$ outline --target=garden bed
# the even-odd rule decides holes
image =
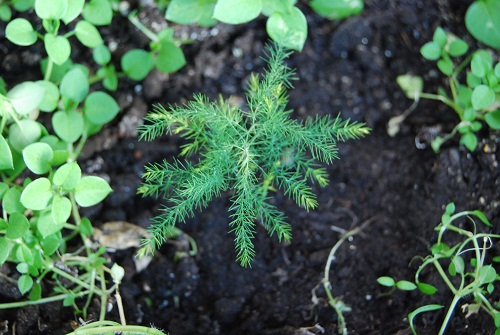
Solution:
[[[324,188],[317,188],[319,207],[308,213],[278,192],[273,201],[287,216],[293,228],[291,244],[281,244],[260,227],[255,239],[257,255],[250,268],[242,268],[235,260],[233,235],[228,233],[229,194],[219,198],[180,228],[195,240],[199,249],[196,255],[174,259],[175,252],[190,250],[186,234],[164,246],[144,271],[137,272],[132,261],[133,250],[110,252],[108,256],[126,268],[126,275],[120,289],[130,324],[154,325],[174,335],[193,334],[336,334],[337,315],[326,303],[326,294],[320,289],[316,290],[317,299],[313,301],[311,292],[321,281],[329,252],[344,231],[371,221],[362,232],[345,243],[337,253],[330,275],[333,293],[353,310],[345,315],[349,334],[411,334],[406,315],[417,307],[438,300],[412,291],[383,295],[387,290],[376,282],[383,275],[412,280],[417,265],[409,265],[414,256],[425,255],[435,236],[434,228],[448,203],[453,201],[459,210],[482,209],[493,224],[492,232],[498,232],[499,199],[498,140],[496,133],[485,129],[475,152],[470,153],[455,141],[448,142],[437,155],[430,148],[430,139],[436,131],[449,132],[457,122],[455,113],[444,105],[423,101],[402,124],[399,133],[392,137],[386,133],[389,119],[402,113],[412,104],[396,84],[396,76],[408,73],[424,76],[427,92],[442,84],[433,64],[420,56],[419,48],[430,39],[438,25],[473,43],[462,23],[468,1],[366,1],[362,15],[334,23],[307,11],[309,34],[304,50],[290,57],[289,65],[297,69],[298,79],[291,90],[289,107],[295,110],[293,117],[303,119],[308,116],[342,114],[343,118],[364,122],[373,130],[366,138],[339,144],[339,159],[328,169],[330,184]],[[101,206],[87,209],[83,213],[97,225],[110,221],[127,221],[146,228],[161,204],[153,199],[143,199],[136,195],[144,165],[177,155],[180,139],[171,137],[151,142],[138,142],[136,128],[153,104],[185,103],[194,93],[203,92],[214,100],[220,94],[236,103],[244,102],[245,82],[252,71],[261,71],[265,63],[260,57],[267,40],[264,21],[258,20],[246,25],[234,26],[218,25],[211,28],[175,27],[179,37],[193,37],[194,43],[183,48],[187,56],[187,65],[177,73],[166,75],[154,71],[141,83],[123,82],[113,94],[122,108],[118,118],[89,142],[80,162],[84,172],[105,176],[114,190]],[[62,308],[59,303],[0,311],[0,334],[60,334],[71,331],[71,321],[78,321],[71,308]],[[2,74],[7,82],[26,80],[37,71],[35,61],[29,71],[21,61],[35,56],[5,41],[0,48]],[[458,308],[448,330],[448,334],[492,334],[495,329],[490,317],[484,313],[467,317]],[[117,20],[107,36],[117,42],[121,53],[132,47],[143,47],[147,42],[127,20]],[[445,311],[424,314],[417,318],[418,334],[437,334]],[[151,7],[140,18],[145,25],[164,24],[162,14]],[[0,300],[12,299],[8,293],[0,292]],[[444,304],[453,297],[442,296]],[[91,312],[90,319],[99,317]]]

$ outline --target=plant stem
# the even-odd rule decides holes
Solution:
[[[448,324],[452,316],[457,303],[461,298],[462,297],[456,294],[455,295],[448,309],[447,313],[440,329],[438,335],[443,335]]]
[[[135,11],[128,16],[129,21],[138,29],[152,41],[154,42],[158,42],[159,40],[157,35],[141,23],[135,14]]]

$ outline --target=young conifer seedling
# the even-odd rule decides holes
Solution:
[[[323,187],[328,184],[328,173],[321,163],[331,164],[338,157],[337,142],[362,137],[371,131],[364,124],[329,116],[308,118],[303,122],[290,118],[292,111],[287,109],[288,91],[295,71],[285,65],[284,61],[291,53],[279,45],[275,44],[267,48],[266,60],[269,65],[263,76],[251,75],[246,94],[248,108],[242,109],[231,105],[225,101],[212,102],[202,95],[196,95],[192,101],[183,106],[174,106],[167,109],[159,106],[146,117],[146,122],[140,129],[140,139],[152,140],[164,134],[178,134],[188,142],[182,146],[181,156],[189,156],[196,153],[199,158],[197,162],[179,161],[156,163],[146,166],[143,185],[137,191],[144,196],[152,195],[165,198],[168,202],[150,228],[151,239],[145,241],[138,255],[152,252],[164,242],[171,228],[193,216],[195,211],[205,208],[214,196],[219,196],[222,192],[231,191],[230,227],[235,236],[237,259],[243,266],[249,266],[255,254],[253,242],[256,222],[262,224],[270,234],[276,233],[280,241],[291,239],[290,225],[286,222],[284,214],[268,201],[270,191],[282,190],[300,206],[308,210],[317,207],[317,198],[308,182],[316,182]]]

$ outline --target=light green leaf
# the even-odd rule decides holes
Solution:
[[[102,65],[104,65],[110,62],[111,58],[111,54],[108,48],[103,44],[102,44],[98,46],[93,50],[93,58],[96,63]]]
[[[95,48],[102,44],[103,40],[99,32],[95,26],[89,22],[84,20],[80,20],[76,25],[75,30],[76,36],[80,42],[84,45],[89,48]]]
[[[63,237],[56,233],[57,234],[53,234],[49,235],[42,240],[40,244],[41,244],[44,254],[44,255],[49,256],[53,254],[59,248],[62,238]]]
[[[44,98],[39,105],[39,109],[44,112],[51,112],[57,107],[59,100],[60,96],[58,87],[53,83],[49,81],[41,80],[36,82],[36,84],[44,88],[45,90]]]
[[[54,195],[52,202],[52,207],[51,214],[54,221],[58,224],[62,224],[66,223],[71,214],[72,207],[71,202],[68,198],[57,195]]]
[[[282,13],[276,12],[269,17],[267,21],[266,27],[268,35],[274,40],[283,44],[285,47],[296,50],[301,51],[307,38],[307,22],[305,16],[297,7],[293,7],[291,13]]]
[[[12,12],[10,8],[7,4],[0,4],[0,20],[5,21],[3,22],[8,22],[11,20],[12,16]]]
[[[23,149],[22,155],[27,167],[34,173],[39,175],[47,173],[51,168],[53,158],[54,154],[53,150],[49,145],[45,143],[38,142],[29,145]]]
[[[38,17],[42,19],[53,19],[58,20],[63,18],[68,8],[68,0],[36,0],[34,5],[35,11]]]
[[[472,152],[476,149],[478,140],[477,141],[477,137],[474,133],[470,132],[467,132],[463,134],[460,139],[460,144],[464,145],[468,150]]]
[[[124,55],[121,59],[121,66],[124,73],[129,77],[134,80],[139,81],[144,79],[155,65],[155,61],[152,55],[144,50],[140,49],[132,49],[124,54]]]
[[[120,266],[116,263],[115,262],[111,268],[111,276],[113,280],[113,282],[119,284],[123,278],[125,274],[125,272],[124,268]]]
[[[90,94],[85,101],[84,108],[84,113],[86,118],[91,122],[95,124],[104,124],[112,120],[117,115],[119,111],[119,107],[116,101],[108,94],[104,92],[98,91]]]
[[[166,73],[171,73],[176,71],[183,67],[186,63],[184,55],[180,47],[176,46],[174,43],[167,41],[161,41],[161,48],[158,55],[156,68],[160,71]]]
[[[84,19],[95,25],[99,26],[104,25],[108,25],[111,23],[113,14],[112,10],[112,6],[108,0],[90,0],[84,7],[83,11],[83,15]]]
[[[458,38],[455,38],[449,45],[449,54],[454,57],[458,57],[463,55],[468,51],[469,47],[467,43],[463,40]]]
[[[108,194],[112,191],[108,183],[103,179],[99,177],[93,176],[86,176],[81,178],[78,184],[75,189],[75,199],[78,204],[83,207],[87,207],[95,205],[102,201]]]
[[[382,276],[382,277],[377,278],[377,282],[381,285],[389,287],[394,287],[396,283],[394,279],[390,277],[386,276]]]
[[[216,5],[215,5],[213,17],[218,20],[225,23],[232,24],[239,24],[243,23],[248,22],[258,17],[263,8],[262,4],[262,0],[218,0]]]
[[[9,244],[6,238],[2,237],[0,237],[0,267],[5,262],[9,255]]]
[[[78,183],[81,177],[81,170],[79,166],[76,162],[70,162],[63,165],[57,169],[54,175],[53,180],[54,185],[61,186],[64,191],[70,191],[74,189]]]
[[[427,42],[427,43],[423,45],[420,51],[423,57],[429,60],[434,60],[432,61],[438,60],[441,56],[441,48],[437,43],[433,42]]]
[[[437,27],[433,35],[433,42],[437,44],[441,48],[445,47],[445,44],[446,46],[448,40],[447,33],[441,27]]]
[[[401,290],[408,291],[414,290],[418,287],[415,284],[409,281],[403,280],[396,282],[396,287]]]
[[[81,223],[80,221],[79,229],[81,233],[87,236],[91,236],[93,232],[93,227],[89,219],[87,218],[82,218]]]
[[[9,224],[6,231],[5,236],[10,239],[14,239],[21,238],[29,229],[30,225],[28,220],[22,213],[15,212],[10,215],[9,220]]]
[[[474,1],[468,9],[465,16],[465,20],[466,26],[469,31],[476,39],[493,48],[500,49],[500,2],[497,0],[485,0],[481,1]]]
[[[488,112],[485,116],[485,120],[489,127],[496,130],[500,130],[500,110],[494,110],[496,111]]]
[[[33,286],[34,281],[33,280],[29,275],[21,275],[18,280],[18,287],[21,293],[24,294],[30,290]]]
[[[40,299],[41,299],[42,290],[41,288],[41,284],[37,282],[34,282],[33,286],[29,294],[29,299],[32,301],[36,301]]]
[[[87,95],[89,91],[89,84],[87,76],[82,69],[78,68],[74,68],[66,73],[62,79],[60,87],[61,94],[67,98],[79,103],[83,101]]]
[[[347,17],[360,14],[363,10],[364,4],[363,0],[312,0],[309,4],[313,9],[317,13],[322,16],[332,20],[336,20],[343,19]]]
[[[33,27],[29,21],[23,18],[17,18],[9,22],[5,30],[5,35],[8,40],[17,45],[24,46],[28,46],[33,44],[37,41],[37,36],[36,32]]]
[[[414,100],[418,99],[423,90],[423,79],[420,77],[407,74],[405,75],[399,75],[396,80],[397,84],[399,85],[407,97]]]
[[[418,283],[417,286],[419,290],[423,293],[428,295],[432,295],[436,293],[437,292],[437,288],[434,286],[430,284],[424,283]]]
[[[453,75],[452,74],[454,69],[454,65],[449,56],[447,56],[437,61],[437,65],[441,72],[446,75],[449,76]]]
[[[12,88],[7,94],[7,98],[9,98],[11,103],[15,110],[19,115],[25,116],[29,114],[38,108],[44,100],[44,96],[46,91],[44,87],[35,82],[27,81],[19,84]]]
[[[5,138],[1,135],[0,136],[0,170],[4,170],[13,169],[14,166],[13,163],[12,153],[8,144]]]
[[[15,188],[9,188],[11,189],[7,190],[3,197],[2,202],[3,209],[8,213],[6,214],[11,214],[17,212],[22,213],[25,209],[26,208],[22,205],[20,200],[21,196],[21,191]]]
[[[57,223],[53,218],[51,211],[44,211],[39,217],[37,223],[37,228],[43,238],[47,238],[47,237],[56,233],[62,230],[64,226],[64,223]]]
[[[78,16],[82,11],[85,1],[86,0],[68,0],[68,7],[66,12],[62,20],[66,25],[71,22],[78,17]]]
[[[21,12],[25,11],[33,7],[34,5],[34,1],[36,0],[12,0],[11,2],[15,10]]]
[[[27,208],[34,210],[42,210],[48,207],[52,199],[53,195],[51,188],[51,182],[46,178],[40,178],[30,182],[27,186],[23,191],[21,195],[21,203]]]
[[[80,138],[83,133],[84,127],[84,119],[82,115],[78,112],[74,111],[68,112],[63,111],[59,111],[53,114],[52,123],[55,133],[64,141],[68,143],[74,143]]]
[[[203,0],[172,0],[169,5],[166,12],[166,19],[175,23],[184,25],[202,22],[206,21],[211,19],[214,11],[216,0],[205,1]]]
[[[41,134],[41,128],[40,124],[35,121],[27,119],[25,119],[11,125],[9,129],[9,134],[8,138],[12,148],[20,152],[28,145],[35,142],[40,138]]]
[[[485,85],[480,85],[473,89],[471,100],[472,104],[472,105],[475,110],[480,110],[490,106],[495,100],[495,92],[489,87]]]
[[[52,34],[47,33],[44,40],[45,48],[50,58],[55,64],[60,65],[64,63],[69,59],[71,52],[71,47],[69,42],[67,38],[63,36],[56,36]]]

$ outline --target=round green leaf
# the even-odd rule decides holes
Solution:
[[[93,58],[96,63],[102,65],[104,65],[110,62],[111,58],[111,54],[109,50],[104,44],[100,44],[100,45],[96,47],[93,51]]]
[[[14,166],[13,163],[12,153],[8,144],[4,137],[0,134],[0,170],[4,170],[13,169]]]
[[[79,112],[73,111],[67,112],[63,111],[59,111],[53,114],[52,123],[55,133],[64,141],[68,143],[73,143],[77,141],[83,133],[84,127],[84,121],[83,117]]]
[[[35,142],[40,138],[41,134],[41,128],[40,124],[35,121],[27,119],[25,119],[11,125],[9,129],[9,134],[8,138],[12,148],[20,152],[28,145]]]
[[[52,214],[51,216],[51,211],[44,211],[44,213],[42,213],[38,219],[37,224],[37,228],[43,238],[47,238],[47,237],[56,233],[62,230],[64,226],[64,223],[58,223],[54,220]]]
[[[184,25],[202,22],[206,20],[211,18],[213,14],[215,5],[215,1],[191,0],[172,0],[168,6],[165,16],[167,20],[180,24]]]
[[[485,120],[489,127],[496,130],[500,130],[500,110],[494,110],[496,111],[488,112],[485,116]]]
[[[12,12],[8,5],[4,4],[0,4],[0,20],[5,21],[3,22],[8,22],[11,20],[12,16]]]
[[[23,149],[23,158],[27,166],[33,173],[38,174],[43,174],[48,172],[51,168],[53,158],[54,154],[53,150],[49,145],[45,143],[37,142],[30,145]]]
[[[441,27],[437,27],[433,35],[433,42],[437,44],[440,48],[442,48],[447,44],[448,36],[447,38],[447,33]]]
[[[467,132],[462,135],[460,139],[460,144],[464,145],[468,150],[472,152],[473,151],[476,149],[478,140],[477,141],[477,137],[474,133],[470,132]]]
[[[25,209],[25,208],[21,203],[20,199],[21,197],[21,193],[18,189],[14,188],[10,188],[10,189],[6,191],[3,197],[2,202],[3,209],[9,214],[12,214],[16,212],[22,213]]]
[[[364,4],[362,0],[312,0],[309,4],[313,9],[317,13],[322,16],[332,20],[338,20],[343,19],[347,17],[359,14],[363,10]]]
[[[259,15],[263,8],[262,4],[262,0],[218,0],[216,5],[215,5],[213,17],[218,20],[225,23],[232,24],[239,24],[243,23],[248,22],[254,19]]]
[[[86,0],[68,0],[68,7],[62,19],[62,20],[66,25],[74,20],[82,11],[85,1]]]
[[[57,36],[49,33],[45,35],[44,42],[45,48],[50,58],[55,64],[60,65],[64,63],[69,59],[71,52],[71,47],[69,42],[67,38],[63,36]]]
[[[58,87],[53,83],[49,81],[41,80],[36,82],[36,84],[44,88],[45,90],[44,98],[39,105],[39,109],[44,112],[52,112],[57,107],[59,100],[60,96]]]
[[[432,61],[438,60],[441,56],[441,48],[437,43],[433,42],[427,42],[427,43],[423,45],[420,51],[423,57],[429,60],[434,60]]]
[[[51,189],[51,182],[46,178],[40,178],[31,182],[27,186],[23,191],[21,195],[21,203],[27,208],[34,210],[42,210],[48,207],[53,196]]]
[[[396,81],[403,91],[407,97],[414,100],[418,99],[423,90],[423,80],[420,76],[406,75],[401,75],[397,77]]]
[[[76,36],[80,42],[84,45],[89,48],[95,48],[103,43],[103,40],[99,32],[95,26],[88,21],[82,20],[77,23],[75,29]]]
[[[454,57],[458,57],[463,55],[468,51],[469,47],[465,41],[457,38],[452,41],[449,45],[449,54]]]
[[[296,50],[301,51],[307,38],[307,21],[303,13],[297,7],[293,7],[290,13],[282,13],[276,12],[268,18],[266,26],[267,32],[272,39],[283,44],[285,47]]]
[[[21,238],[29,229],[30,225],[28,220],[22,213],[15,212],[10,215],[9,220],[9,224],[6,231],[5,236],[10,239],[14,239]]]
[[[35,0],[35,6],[34,4],[35,11],[38,17],[42,19],[62,19],[66,12],[68,8],[68,0]],[[69,0],[72,1],[74,0]]]
[[[87,218],[82,218],[82,219],[79,225],[79,229],[81,233],[87,236],[91,236],[93,232],[93,228],[91,223],[89,219]]]
[[[475,110],[480,110],[485,108],[491,105],[495,100],[495,92],[489,87],[485,85],[480,85],[473,89],[471,99],[472,105]]]
[[[71,214],[72,207],[71,202],[68,198],[57,195],[55,195],[52,201],[52,205],[51,214],[54,221],[58,224],[62,224],[66,223]]]
[[[497,0],[485,0],[481,1],[474,1],[468,9],[465,16],[465,20],[466,26],[469,31],[476,39],[493,48],[500,49],[500,2]]]
[[[81,170],[79,166],[76,162],[70,162],[65,164],[58,168],[54,174],[53,181],[53,185],[61,186],[64,191],[70,191],[74,189],[78,183],[81,177]]]
[[[55,253],[55,251],[59,248],[61,241],[61,236],[58,235],[60,234],[53,234],[48,236],[41,241],[41,245],[44,253],[44,255],[49,256]]]
[[[139,81],[144,79],[155,65],[155,62],[153,57],[150,53],[140,49],[134,49],[125,53],[121,60],[121,66],[124,73],[129,77],[134,80]]]
[[[17,261],[22,262],[31,263],[33,260],[33,254],[31,250],[27,245],[23,244],[22,244],[15,248],[15,255],[17,259]]]
[[[473,74],[478,77],[482,78],[486,76],[489,71],[493,69],[493,60],[491,56],[488,52],[484,50],[479,51],[475,52],[472,58],[471,63],[471,69]]]
[[[82,102],[88,94],[89,90],[89,84],[87,76],[82,69],[78,68],[74,68],[66,73],[62,79],[60,86],[60,90],[62,95],[67,98],[78,103]]]
[[[103,179],[99,177],[93,176],[88,176],[81,178],[78,184],[75,189],[75,199],[78,204],[83,207],[87,207],[95,205],[102,201],[108,194],[112,191],[108,183]]]
[[[19,277],[18,282],[18,287],[21,293],[24,294],[30,290],[33,286],[34,281],[33,280],[29,275],[23,275]]]
[[[33,27],[29,21],[23,18],[17,18],[9,22],[5,30],[5,35],[8,40],[15,44],[22,46],[28,46],[33,44],[37,41],[37,36],[36,32]]]
[[[480,283],[483,284],[494,282],[496,279],[497,275],[496,271],[494,267],[490,265],[486,265],[488,266],[484,266],[479,269],[479,278],[478,278]]]
[[[453,63],[449,57],[446,57],[439,60],[438,59],[437,65],[441,72],[446,75],[450,77],[453,72],[454,68],[454,64]]]
[[[26,116],[35,110],[40,106],[44,99],[46,90],[45,90],[44,86],[34,82],[27,81],[17,85],[13,88],[7,93],[7,98],[9,98],[16,112],[20,115]]]
[[[9,255],[9,244],[6,238],[2,237],[0,237],[0,267],[5,262]]]
[[[186,62],[184,55],[180,47],[171,42],[167,41],[162,41],[160,50],[158,55],[157,62],[156,66],[158,70],[165,73],[169,73],[174,72],[178,70],[184,66]]]
[[[95,25],[108,25],[111,23],[113,14],[111,4],[108,0],[90,0],[84,7],[83,11],[83,15],[84,19],[90,22]]]
[[[91,122],[95,124],[104,124],[110,121],[117,115],[119,111],[119,107],[115,100],[108,94],[104,92],[98,91],[90,94],[85,101],[84,108],[85,117]]]
[[[41,288],[41,284],[37,282],[34,282],[33,286],[29,294],[29,298],[31,301],[35,301],[41,299],[42,290]]]

